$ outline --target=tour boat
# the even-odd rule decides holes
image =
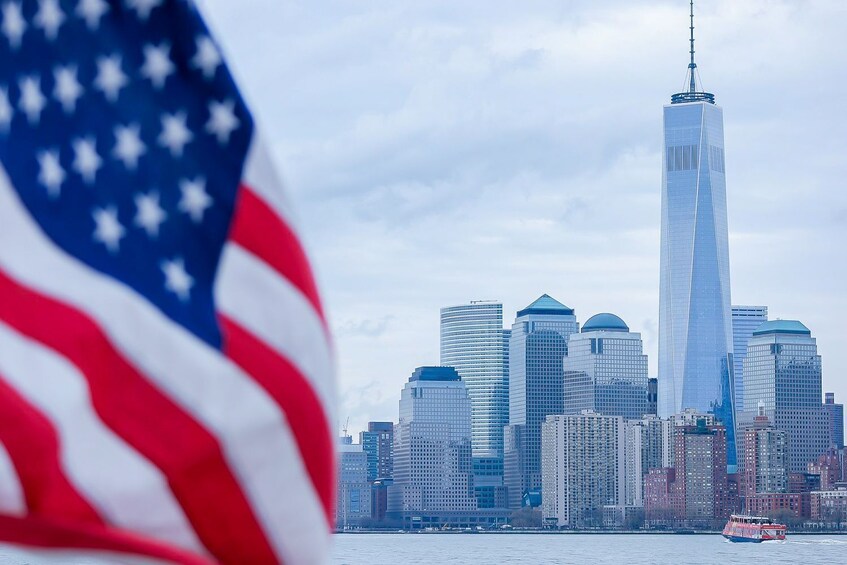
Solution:
[[[733,542],[752,542],[756,543],[766,541],[785,540],[786,534],[786,526],[782,524],[777,524],[768,518],[759,516],[732,515],[726,525],[723,531],[723,536]]]

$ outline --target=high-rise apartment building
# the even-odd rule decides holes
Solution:
[[[602,526],[603,507],[620,505],[623,497],[624,457],[624,438],[623,419],[619,416],[606,416],[588,410],[576,415],[549,415],[542,427],[542,517],[544,526],[556,528],[569,527]]]
[[[503,458],[503,427],[508,424],[509,396],[508,380],[509,370],[508,340],[503,337],[509,333],[503,329],[503,304],[495,301],[471,301],[470,303],[442,308],[440,312],[440,365],[454,367],[466,385],[472,406],[472,434],[473,456],[485,458]]]
[[[647,413],[648,387],[648,358],[643,353],[641,334],[631,332],[623,320],[614,314],[603,313],[590,317],[582,327],[580,333],[571,334],[568,343],[568,354],[563,360],[564,375],[564,414],[578,414],[585,410],[591,410],[604,415],[621,416],[627,419],[641,418]]]
[[[623,504],[627,506],[644,506],[644,478],[650,470],[670,467],[672,462],[671,452],[673,445],[673,423],[671,419],[661,419],[653,415],[648,415],[641,419],[625,421],[624,428],[624,471],[625,475],[624,484],[624,499]]]
[[[509,508],[520,507],[525,491],[541,489],[541,426],[547,415],[563,413],[563,358],[568,352],[568,338],[579,330],[574,310],[545,294],[518,313],[510,336],[509,391],[509,423],[504,432],[504,482],[508,492]]]
[[[798,321],[786,320],[777,320],[763,323],[754,333],[748,343],[748,351],[744,363],[744,404],[747,408],[739,418],[746,423],[751,421],[756,414],[749,409],[761,405],[766,415],[777,429],[787,431],[789,472],[805,472],[807,463],[814,461],[831,446],[829,418],[821,403],[821,359],[817,351],[816,341],[808,328]]]
[[[734,306],[732,308],[733,353],[734,381],[735,385],[734,394],[736,414],[744,409],[743,402],[744,394],[743,371],[743,361],[746,356],[747,344],[753,333],[760,325],[768,320],[768,308],[764,306]]]
[[[828,416],[831,433],[831,440],[833,445],[838,449],[844,449],[844,408],[843,404],[835,403],[834,393],[828,391],[825,396],[824,408]]]
[[[688,90],[672,96],[670,104],[664,107],[664,136],[661,229],[659,339],[659,379],[658,416],[668,417],[687,408],[714,413],[727,428],[729,465],[735,465],[734,415],[732,393],[733,380],[731,308],[723,120],[722,109],[716,105],[714,95],[697,89],[692,7],[691,39]]]
[[[755,417],[752,424],[743,428],[740,434],[740,445],[739,472],[741,476],[741,496],[746,498],[765,493],[788,493],[788,465],[787,436],[786,432],[775,428],[765,414],[763,406],[761,413]]]
[[[477,506],[473,493],[473,478],[471,440],[471,402],[465,385],[453,367],[421,367],[416,369],[402,391],[399,406],[399,421],[394,430],[394,482],[388,488],[388,514],[403,520],[405,526],[411,527],[413,516],[421,519],[425,516],[435,524],[449,519],[451,513],[460,513],[475,510]]]
[[[363,450],[367,455],[368,468],[367,481],[372,482],[379,478],[391,478],[393,471],[393,456],[392,458],[394,424],[390,422],[373,422],[368,422],[368,430],[360,432],[359,441]]]
[[[704,420],[699,420],[696,426],[676,426],[674,431],[675,461],[675,475],[673,485],[673,500],[677,518],[685,521],[690,525],[721,526],[735,508],[735,503],[731,498],[727,474],[726,451],[727,445],[725,428],[720,425],[707,426]]]
[[[336,526],[341,529],[360,526],[362,521],[371,517],[371,487],[367,479],[367,455],[363,450],[361,444],[353,444],[345,438],[341,438],[338,447],[338,466],[336,516]]]

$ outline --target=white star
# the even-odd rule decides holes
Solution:
[[[111,102],[115,102],[118,98],[119,92],[128,83],[128,79],[121,69],[121,57],[116,54],[111,56],[98,58],[97,62],[98,72],[94,82],[95,86],[104,93],[105,97]]]
[[[159,194],[152,191],[149,195],[141,194],[136,195],[135,200],[137,211],[135,219],[135,224],[144,229],[151,238],[157,238],[160,224],[165,221],[167,215],[161,207],[159,203]]]
[[[0,130],[4,131],[8,131],[12,120],[14,111],[9,101],[8,94],[8,89],[4,86],[0,86]]]
[[[1,29],[8,39],[12,48],[16,49],[20,47],[22,37],[27,27],[25,19],[23,18],[21,4],[17,2],[5,2],[2,8],[3,20]]]
[[[197,51],[190,64],[195,68],[200,69],[206,79],[213,79],[216,73],[217,67],[221,64],[222,60],[219,52],[216,46],[209,36],[201,36],[196,38]]]
[[[210,117],[206,125],[206,130],[217,137],[218,142],[222,144],[228,143],[230,135],[233,131],[239,127],[240,122],[234,113],[234,101],[230,100],[219,102],[213,100],[209,104]]]
[[[102,160],[96,150],[96,143],[93,137],[86,137],[88,138],[77,139],[72,142],[75,154],[75,158],[73,163],[73,167],[82,177],[86,183],[90,184],[94,182],[97,170],[102,166]]]
[[[135,10],[139,18],[146,21],[149,18],[150,12],[161,4],[161,0],[126,0],[126,4],[131,8]]]
[[[180,188],[182,195],[181,199],[178,205],[179,210],[189,215],[194,222],[198,223],[202,222],[205,210],[213,204],[213,200],[205,190],[205,180],[199,176],[193,182],[186,179],[180,180]]]
[[[151,80],[152,84],[159,90],[163,87],[168,76],[174,72],[175,67],[169,57],[170,45],[167,43],[163,43],[158,46],[149,45],[145,45],[143,49],[145,61],[141,69],[141,75]]]
[[[132,124],[128,126],[116,126],[115,131],[116,143],[112,154],[118,159],[122,161],[127,168],[134,170],[137,166],[138,160],[140,156],[146,153],[146,147],[140,138],[140,126],[136,124]]]
[[[193,139],[193,135],[188,129],[186,125],[186,116],[184,112],[178,112],[172,115],[166,114],[161,117],[162,127],[162,131],[158,139],[159,144],[169,149],[172,156],[177,157],[181,156],[185,145]]]
[[[166,260],[161,263],[161,268],[165,276],[165,288],[178,296],[181,301],[186,302],[190,297],[190,290],[194,284],[194,279],[186,272],[183,258],[176,258],[171,261]]]
[[[40,0],[39,5],[39,9],[34,18],[36,26],[44,30],[45,35],[49,40],[53,40],[57,37],[59,28],[65,20],[65,15],[60,8],[57,0]]]
[[[72,113],[75,109],[76,100],[83,94],[83,89],[77,79],[77,68],[74,64],[63,67],[59,66],[54,69],[54,73],[55,83],[53,95],[62,105],[66,113]]]
[[[40,89],[40,79],[36,76],[31,76],[22,78],[19,84],[20,88],[20,93],[19,106],[26,114],[31,124],[37,124],[40,118],[40,114],[46,103],[46,100]]]
[[[99,26],[100,19],[109,9],[108,3],[104,0],[79,0],[75,11],[78,16],[86,21],[87,26],[91,30],[96,30]]]
[[[95,209],[92,214],[96,224],[96,228],[93,237],[96,241],[102,242],[111,253],[116,253],[119,249],[120,240],[125,236],[125,229],[118,220],[117,209],[113,206],[106,208]]]
[[[56,198],[60,193],[62,184],[66,178],[66,174],[60,163],[59,154],[58,150],[40,151],[37,157],[40,169],[38,177],[39,182],[47,188],[50,196]]]

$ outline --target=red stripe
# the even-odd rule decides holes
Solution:
[[[51,520],[30,516],[22,518],[0,515],[0,540],[20,545],[38,548],[67,549],[114,552],[148,557],[182,565],[212,565],[212,562],[198,556],[123,531],[94,525],[87,525]]]
[[[102,520],[96,511],[75,488],[65,476],[60,461],[58,436],[50,421],[0,376],[0,440],[6,448],[19,478],[29,512],[44,516],[61,517],[86,523],[103,524]]]
[[[240,188],[229,239],[248,250],[261,259],[300,290],[312,305],[323,321],[324,315],[316,285],[308,260],[297,236],[281,218],[259,197],[247,185],[242,184]]]
[[[259,383],[281,408],[291,429],[308,473],[321,501],[329,526],[334,522],[335,471],[334,448],[331,435],[322,405],[310,384],[292,364],[230,318],[219,313],[219,320],[224,338],[224,353]]]
[[[274,563],[276,558],[242,491],[227,465],[217,440],[188,414],[154,386],[122,357],[99,326],[82,312],[18,284],[0,271],[0,318],[22,333],[63,355],[81,371],[88,383],[94,408],[104,423],[129,444],[155,464],[165,475],[173,492],[206,548],[223,563]]]

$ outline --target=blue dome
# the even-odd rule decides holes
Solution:
[[[581,332],[602,331],[608,331],[629,332],[629,328],[621,318],[613,314],[607,313],[600,313],[589,318],[582,327]]]

